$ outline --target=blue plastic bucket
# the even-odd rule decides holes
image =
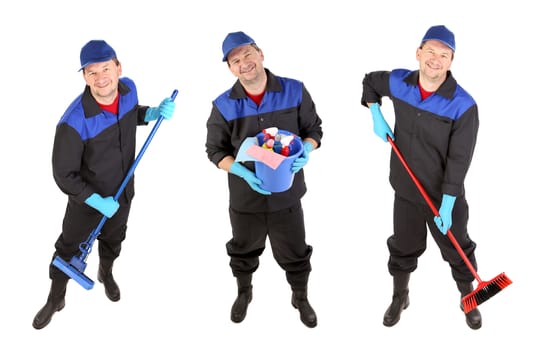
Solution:
[[[289,154],[279,165],[276,169],[272,169],[272,168],[260,161],[255,161],[255,172],[257,177],[262,181],[261,188],[267,191],[274,192],[282,192],[288,190],[292,185],[295,175],[292,171],[292,164],[303,152],[303,146],[301,138],[291,132],[284,130],[278,130],[278,134],[294,136],[293,141],[290,142],[289,147]],[[261,146],[264,144],[264,133],[262,132],[256,135],[258,141],[258,145]]]

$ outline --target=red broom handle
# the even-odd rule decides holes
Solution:
[[[420,192],[431,209],[435,216],[439,216],[439,213],[423,187],[410,168],[402,155],[400,151],[390,136],[388,134],[387,138],[393,149],[393,150],[399,158],[401,162],[411,177]],[[474,276],[478,283],[482,283],[482,281],[471,263],[462,249],[453,235],[450,229],[448,229],[447,234],[450,240],[469,269]]]

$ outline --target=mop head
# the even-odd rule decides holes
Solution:
[[[474,309],[479,305],[486,301],[495,295],[513,282],[503,273],[490,281],[486,282],[481,282],[475,290],[471,293],[463,298],[462,301],[464,312],[467,313]]]
[[[84,270],[87,264],[74,255],[71,260],[69,264],[58,256],[53,259],[53,265],[56,267],[87,290],[92,289],[94,285],[94,281],[92,280],[84,274]]]

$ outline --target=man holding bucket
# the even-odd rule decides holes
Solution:
[[[307,287],[311,266],[310,261],[312,247],[306,243],[304,220],[301,199],[307,191],[302,168],[308,161],[310,152],[320,146],[322,135],[321,120],[317,114],[313,100],[301,81],[277,76],[263,66],[264,54],[251,37],[240,31],[227,34],[222,45],[223,59],[237,80],[233,86],[213,101],[211,113],[207,121],[207,133],[206,150],[209,160],[219,168],[229,173],[228,178],[230,202],[229,213],[233,236],[226,245],[232,271],[237,280],[238,294],[231,311],[231,321],[238,323],[244,320],[252,295],[252,275],[259,267],[259,258],[265,248],[266,236],[270,239],[273,254],[280,267],[286,272],[286,278],[292,289],[292,305],[299,310],[301,321],[309,328],[317,326],[317,317],[307,298]],[[237,158],[242,144],[246,139],[255,137],[270,127],[298,136],[301,143],[301,156],[295,156],[290,168],[294,180],[289,188],[276,192],[267,189],[255,168],[255,161],[240,162]]]

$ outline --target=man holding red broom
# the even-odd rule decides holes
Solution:
[[[442,24],[428,29],[416,51],[416,58],[419,63],[419,70],[396,69],[391,71],[377,71],[366,74],[363,81],[362,104],[369,107],[372,115],[375,133],[387,143],[389,137],[398,145],[423,187],[438,208],[439,216],[434,215],[396,154],[392,153],[390,165],[390,182],[395,191],[394,208],[394,231],[387,241],[390,254],[388,269],[393,278],[394,287],[392,301],[384,315],[383,324],[389,328],[397,323],[403,310],[409,306],[409,291],[408,286],[410,275],[417,267],[419,258],[426,249],[427,226],[441,251],[443,259],[448,262],[462,298],[473,291],[474,276],[446,235],[449,228],[465,254],[475,269],[477,268],[474,252],[476,245],[467,232],[468,206],[465,196],[464,180],[470,165],[475,147],[479,124],[477,104],[471,96],[457,83],[450,70],[455,51],[455,38],[453,33]],[[395,115],[394,134],[383,116],[380,107],[384,95],[392,99]],[[483,323],[479,309],[475,308],[465,314],[467,325],[473,329],[479,329]]]

